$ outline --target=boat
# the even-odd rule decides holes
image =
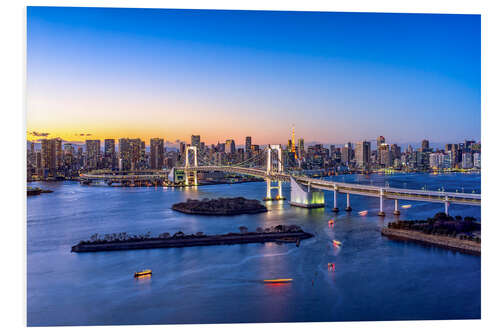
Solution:
[[[367,210],[363,210],[365,211],[360,211],[358,214],[361,216],[366,216],[368,212]]]
[[[293,279],[291,278],[283,278],[279,279],[268,279],[262,281],[265,283],[289,283],[293,281]]]
[[[144,270],[140,272],[136,272],[134,273],[134,277],[148,276],[152,275],[152,270],[148,269],[149,270]]]
[[[333,240],[333,245],[337,247],[341,246],[342,244],[343,243],[337,240]]]
[[[401,208],[406,209],[411,208],[411,205],[409,204],[407,205],[402,205]]]
[[[334,223],[334,219],[330,219],[328,222],[329,225],[333,225]]]

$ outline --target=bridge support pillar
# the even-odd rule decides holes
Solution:
[[[400,212],[398,208],[398,199],[395,199],[395,204],[394,213],[392,214],[396,215],[400,215]]]
[[[337,206],[337,192],[338,192],[336,188],[333,192],[334,194],[334,208],[331,210],[334,212],[339,212],[339,208]]]
[[[348,193],[345,195],[347,196],[346,199],[346,206],[345,211],[352,211],[352,209],[350,205],[350,194]]]
[[[277,186],[272,186],[272,180],[268,178],[267,180],[266,178],[266,197],[262,200],[266,201],[279,200],[285,200],[287,199],[283,197],[282,192],[282,181],[277,181]],[[274,199],[272,196],[272,189],[276,189],[278,190],[278,194]]]
[[[383,189],[380,189],[380,205],[378,215],[381,216],[385,216],[385,212],[383,210]]]
[[[266,196],[265,200],[272,200],[271,193],[271,181],[270,179],[266,179],[266,183],[267,187],[266,192]]]
[[[445,206],[445,214],[448,215],[449,215],[449,206],[450,204],[448,200],[448,197],[446,197]]]

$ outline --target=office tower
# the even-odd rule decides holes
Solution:
[[[452,150],[452,146],[454,145],[451,144],[445,144],[445,151],[451,151]]]
[[[428,151],[429,149],[429,141],[427,139],[423,139],[425,140],[422,140],[422,144],[421,145],[422,151]]]
[[[122,170],[130,170],[131,164],[131,146],[130,139],[126,138],[121,138],[120,137],[118,146],[119,152],[119,169]]]
[[[472,148],[472,145],[476,143],[475,142],[474,140],[465,140],[464,146],[464,150],[467,152],[471,152]]]
[[[225,153],[228,154],[234,154],[236,150],[235,143],[236,142],[232,139],[228,139],[226,140],[225,149]]]
[[[473,164],[474,168],[481,168],[481,153],[477,153],[477,152],[473,154]]]
[[[35,165],[37,170],[41,170],[42,168],[42,153],[41,151],[37,151],[35,155]]]
[[[248,135],[245,139],[245,151],[247,152],[251,152],[252,148],[252,138],[249,136]]]
[[[198,151],[200,148],[200,144],[201,140],[200,139],[200,135],[192,135],[191,138],[191,146],[193,146],[197,147]]]
[[[365,141],[361,141],[363,142],[356,143],[355,154],[355,160],[358,167],[366,169],[369,168],[370,164],[371,146],[370,142]]]
[[[469,169],[473,167],[473,155],[470,153],[466,152],[462,154],[462,168],[465,169]]]
[[[400,159],[401,157],[401,147],[396,144],[391,144],[390,148],[393,159]]]
[[[385,137],[383,136],[379,136],[377,139],[377,150],[379,149],[380,145],[384,144],[385,142]]]
[[[139,162],[144,155],[145,153],[145,143],[140,140],[140,138],[135,138],[137,139],[130,139],[131,147],[131,168],[132,170],[136,170],[140,168]]]
[[[438,169],[442,168],[442,162],[443,158],[440,156],[443,154],[437,153],[431,153],[429,156],[429,164],[430,168],[434,169]]]
[[[349,148],[347,144],[345,146],[341,148],[341,163],[346,164],[347,164],[350,162],[351,158],[351,154],[350,149],[351,151],[350,146]]]
[[[110,169],[116,168],[116,161],[115,144],[115,140],[113,139],[105,139],[104,142],[104,151],[105,167],[108,168],[112,168]]]
[[[305,153],[305,149],[304,140],[303,138],[299,138],[298,143],[298,158],[302,159],[304,157]]]
[[[392,166],[392,158],[389,144],[383,143],[379,146],[378,150],[379,152],[379,164],[387,168],[388,167]]]
[[[100,149],[100,140],[86,140],[86,151],[87,161],[86,165],[89,170],[96,169],[97,169],[99,165]]]
[[[41,139],[41,169],[45,169],[49,171],[54,176],[57,168],[56,145],[56,139]]]
[[[180,142],[179,145],[179,152],[181,156],[181,158],[183,158],[185,154],[186,146],[187,145],[183,142]]]
[[[164,140],[160,138],[153,138],[151,139],[150,140],[150,168],[153,169],[162,169],[163,167],[164,153]]]

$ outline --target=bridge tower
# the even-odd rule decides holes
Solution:
[[[197,147],[195,146],[188,146],[185,150],[185,168],[196,167],[198,167],[197,156]],[[192,171],[187,171],[187,169],[185,169],[185,185],[193,185],[197,186],[198,185],[197,176],[197,172],[196,170]],[[189,152],[192,151],[193,155],[193,164],[191,167],[189,160]]]
[[[282,150],[280,145],[269,145],[266,149],[266,153],[267,157],[266,164],[267,165],[266,172],[267,175],[266,180],[267,189],[266,194],[265,201],[278,200],[285,200],[282,194],[282,181],[273,179],[275,175],[283,173],[283,167]],[[271,193],[272,189],[278,189],[278,195],[273,198]]]

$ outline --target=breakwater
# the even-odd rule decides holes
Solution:
[[[295,231],[293,232],[277,232],[247,233],[241,234],[231,233],[220,235],[187,236],[176,238],[171,237],[166,239],[158,238],[153,238],[141,240],[133,240],[106,242],[81,242],[71,248],[71,252],[89,252],[110,251],[167,248],[186,247],[199,246],[222,245],[242,244],[251,243],[280,242],[298,241],[313,237],[312,234],[302,231]]]
[[[382,235],[386,236],[392,239],[399,240],[405,240],[414,241],[419,243],[437,246],[462,252],[477,255],[481,255],[481,244],[474,241],[445,236],[426,234],[420,231],[389,228],[386,227],[381,230]]]

